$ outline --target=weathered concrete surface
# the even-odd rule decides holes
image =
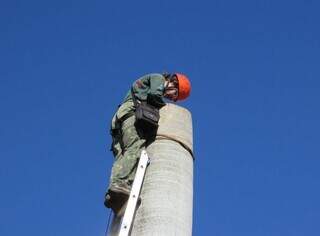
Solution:
[[[137,211],[133,226],[131,233],[132,236],[148,236],[152,235],[157,236],[187,236],[192,235],[192,219],[193,197],[193,159],[192,152],[193,148],[192,119],[189,111],[179,106],[172,104],[168,104],[160,110],[160,116],[159,127],[156,140],[152,144],[148,146],[147,150],[150,160],[150,165],[148,166],[141,194],[142,202]],[[121,221],[119,218],[114,218],[111,228],[115,229]]]
[[[193,159],[191,153],[193,149],[192,126],[191,114],[186,109],[169,103],[168,105],[161,109],[159,126],[157,139],[147,149],[151,162],[147,170],[141,196],[143,201],[137,211],[132,231],[132,236],[143,236],[158,235],[169,236],[173,235],[184,236],[192,235],[193,177]]]

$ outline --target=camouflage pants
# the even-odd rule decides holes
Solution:
[[[118,120],[116,114],[112,122],[113,122],[112,127],[117,127],[118,131],[113,134],[112,137],[113,138],[112,149],[115,159],[112,169],[111,173],[109,189],[112,186],[127,185],[131,186],[133,182],[135,175],[136,169],[140,155],[142,150],[145,146],[146,140],[142,138],[138,133],[136,128],[134,124],[135,122],[135,116],[133,115],[121,122]]]

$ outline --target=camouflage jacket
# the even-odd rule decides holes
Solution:
[[[120,120],[128,114],[133,113],[135,109],[132,97],[132,92],[137,99],[141,101],[145,101],[159,108],[165,105],[163,98],[165,87],[165,79],[163,75],[154,73],[156,74],[148,74],[141,77],[133,83],[131,88],[128,92],[124,100],[118,110],[116,116],[117,120]],[[114,125],[115,120],[113,120],[112,128],[115,128]]]

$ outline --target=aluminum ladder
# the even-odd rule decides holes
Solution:
[[[148,156],[146,150],[142,150],[137,169],[134,181],[131,190],[124,215],[122,219],[122,220],[119,232],[119,236],[129,236],[132,226],[135,215],[136,210],[139,197],[147,167],[150,161]]]

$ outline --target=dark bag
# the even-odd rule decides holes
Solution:
[[[146,102],[137,101],[137,100],[134,95],[133,90],[132,93],[132,97],[134,102],[135,108],[136,126],[146,132],[150,132],[158,128],[158,123],[160,118],[159,109],[151,105]]]

